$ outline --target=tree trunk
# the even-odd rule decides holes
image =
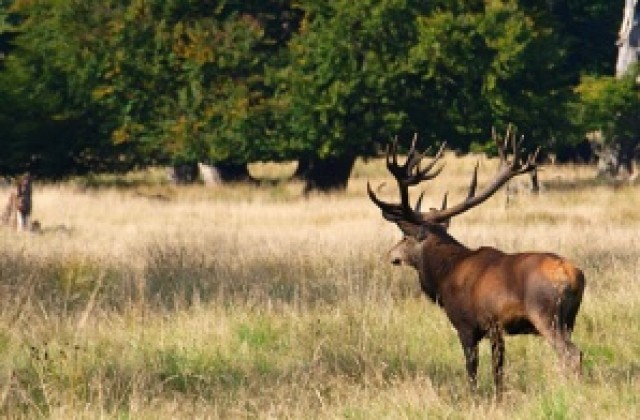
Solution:
[[[342,190],[346,189],[351,171],[355,162],[356,156],[340,156],[342,157],[314,158],[309,160],[309,166],[304,177],[305,181],[304,194],[314,191],[327,192],[333,190]]]
[[[537,168],[533,168],[535,169],[530,173],[531,183],[531,191],[536,194],[539,194],[541,190],[538,176],[538,172]]]
[[[177,185],[181,185],[188,184],[192,183],[196,181],[198,172],[198,166],[194,163],[190,163],[186,164],[181,164],[172,166],[167,169],[167,177],[170,182]]]
[[[292,178],[298,180],[302,180],[306,179],[307,175],[309,172],[312,160],[308,156],[303,156],[298,159],[298,163],[295,171]]]
[[[635,164],[635,156],[639,138],[628,138],[614,137],[609,145],[602,145],[598,161],[598,175],[609,175],[618,181],[627,179],[633,181],[637,176]],[[620,78],[626,75],[630,67],[637,63],[640,57],[640,10],[638,6],[638,0],[625,0],[625,4],[622,22],[617,43],[618,47],[618,55],[616,65],[616,77]],[[640,86],[640,78],[637,81]]]
[[[604,145],[599,148],[598,157],[598,176],[603,177],[607,177],[617,179],[628,179],[632,181],[638,177],[635,161],[637,153],[638,141],[626,141],[615,138],[612,144]]]
[[[249,173],[247,163],[242,163],[220,162],[215,165],[220,175],[220,179],[224,182],[233,182],[252,181],[252,178]]]
[[[247,164],[240,164],[224,162],[210,165],[199,162],[199,163],[175,165],[167,169],[167,176],[170,181],[177,185],[184,185],[194,183],[200,177],[206,185],[217,185],[227,182],[241,182],[253,180],[248,171]]]
[[[637,176],[635,162],[638,145],[638,139],[628,139],[625,141],[620,141],[620,146],[619,161],[620,167],[618,171],[618,175],[627,180],[635,180]]]
[[[626,0],[623,14],[623,18],[619,34],[619,38],[617,43],[618,47],[618,56],[616,66],[616,77],[622,77],[628,71],[629,67],[638,61],[640,52],[640,9],[638,9],[638,0]]]
[[[198,167],[201,178],[206,185],[213,186],[228,182],[240,182],[253,181],[253,180],[248,171],[247,163],[240,164],[225,162],[221,162],[214,165],[210,165],[202,163],[198,163]]]
[[[237,163],[221,162],[214,165],[208,165],[204,163],[198,163],[198,168],[200,173],[200,177],[205,185],[213,186],[228,182],[242,182],[253,181],[246,163]]]

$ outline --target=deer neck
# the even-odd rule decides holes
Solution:
[[[432,301],[441,304],[440,298],[443,285],[450,277],[451,273],[461,260],[468,256],[471,251],[465,246],[449,235],[445,230],[434,234],[430,234],[421,244],[420,249],[419,258],[414,267],[418,272],[421,286],[423,290]]]

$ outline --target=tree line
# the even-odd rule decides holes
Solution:
[[[11,174],[28,170],[41,177],[59,177],[96,171],[122,171],[149,165],[193,165],[202,161],[217,166],[222,179],[244,179],[248,162],[298,160],[298,174],[312,190],[345,186],[355,158],[375,156],[391,137],[418,133],[426,145],[446,141],[454,149],[492,152],[490,128],[502,129],[512,122],[530,143],[542,144],[549,150],[580,141],[588,129],[608,121],[610,108],[601,109],[600,97],[628,97],[640,104],[632,83],[623,87],[612,78],[615,62],[615,43],[623,5],[609,0],[199,0],[0,0],[0,173]]]

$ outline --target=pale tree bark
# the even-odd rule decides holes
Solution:
[[[251,177],[246,163],[239,164],[230,162],[220,162],[216,164],[207,164],[200,162],[198,165],[198,171],[203,182],[208,186],[215,186],[230,182],[257,182]]]
[[[616,77],[620,78],[626,75],[632,66],[640,60],[640,9],[639,0],[625,0],[622,21],[617,42],[618,54],[616,65]],[[635,160],[638,150],[638,137],[614,139],[611,143],[603,145],[599,158],[599,168],[604,169],[604,173],[608,173],[616,180],[627,180],[633,183],[638,176]],[[640,76],[637,81],[640,87]]]
[[[626,73],[630,66],[638,61],[640,53],[640,10],[638,7],[638,0],[626,0],[623,14],[623,18],[619,34],[619,38],[617,43],[618,47],[618,56],[616,66],[616,77],[621,77]]]

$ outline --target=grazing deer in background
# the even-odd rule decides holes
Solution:
[[[31,213],[32,205],[32,188],[30,175],[28,173],[17,179],[15,185],[12,189],[10,194],[9,199],[2,217],[3,222],[15,228],[19,231],[31,230],[31,226],[29,223],[29,217]]]
[[[466,360],[466,368],[472,387],[476,386],[479,342],[487,335],[491,343],[494,381],[498,394],[503,388],[504,334],[539,334],[549,342],[566,366],[580,373],[582,353],[570,340],[576,316],[581,303],[585,282],[583,273],[566,259],[550,253],[532,252],[509,254],[487,246],[472,251],[447,233],[450,219],[484,202],[513,177],[534,170],[537,152],[523,160],[519,157],[519,145],[514,135],[507,132],[504,141],[497,140],[501,164],[496,176],[485,189],[476,194],[478,165],[476,165],[466,200],[448,209],[446,193],[441,208],[421,213],[420,206],[423,195],[418,198],[415,210],[410,206],[409,187],[437,177],[445,165],[433,169],[443,155],[444,145],[423,169],[420,165],[424,155],[415,151],[415,138],[404,165],[398,165],[397,139],[387,151],[387,168],[396,179],[400,194],[400,204],[390,204],[379,199],[367,183],[369,198],[380,208],[385,219],[396,224],[405,237],[388,252],[389,261],[395,265],[409,265],[417,271],[422,290],[434,302],[442,307],[458,334]],[[506,153],[510,142],[513,155],[510,161]]]

